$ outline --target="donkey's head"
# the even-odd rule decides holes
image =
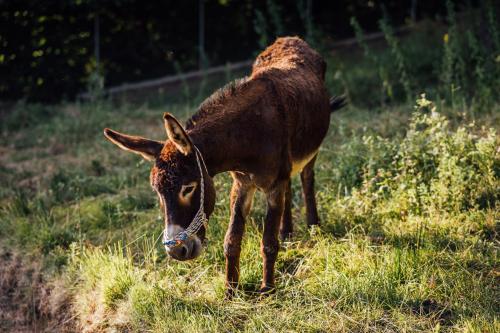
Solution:
[[[165,113],[164,117],[168,140],[163,142],[146,139],[141,137],[125,135],[109,129],[104,129],[104,135],[112,142],[121,148],[141,155],[146,159],[154,162],[150,176],[151,185],[158,195],[161,209],[164,215],[164,233],[163,237],[166,250],[171,257],[180,260],[187,260],[195,258],[201,253],[205,237],[205,213],[207,218],[213,212],[215,203],[215,191],[212,179],[208,173],[202,156],[184,129],[172,115]]]

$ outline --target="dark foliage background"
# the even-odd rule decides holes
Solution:
[[[128,0],[97,1],[87,0],[58,0],[40,1],[20,0],[0,1],[0,100],[15,100],[24,98],[30,101],[54,102],[74,98],[76,94],[85,90],[90,74],[96,71],[95,44],[95,16],[99,16],[99,71],[105,78],[106,86],[158,77],[198,68],[198,18],[199,4],[198,0],[180,1],[150,1]],[[283,34],[304,36],[306,31],[303,12],[308,3],[311,7],[311,17],[315,30],[320,32],[322,40],[326,43],[355,35],[349,23],[351,16],[356,16],[364,30],[368,32],[378,30],[377,22],[385,11],[394,26],[400,25],[410,18],[412,5],[416,3],[416,19],[427,18],[440,19],[446,14],[445,1],[418,0],[394,1],[303,1],[285,0],[275,2],[283,24]],[[260,48],[255,27],[256,13],[260,11],[268,21],[272,21],[268,0],[205,0],[205,65],[215,65],[233,61],[250,59]],[[269,36],[274,38],[278,32],[270,25],[264,28]]]

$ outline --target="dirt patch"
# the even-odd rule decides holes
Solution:
[[[0,332],[74,332],[74,324],[70,309],[69,295],[58,281],[45,281],[39,261],[32,258],[27,259],[15,252],[4,247],[0,249]]]

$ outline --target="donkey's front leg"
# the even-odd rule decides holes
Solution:
[[[268,207],[264,227],[263,238],[261,244],[261,254],[263,258],[263,279],[261,287],[261,292],[265,292],[273,290],[275,285],[274,280],[274,270],[279,248],[278,231],[281,218],[283,214],[285,202],[285,193],[287,185],[287,181],[284,181],[275,186],[272,190],[266,193],[267,203]]]
[[[246,217],[249,213],[256,188],[250,181],[249,178],[243,175],[232,173],[234,181],[231,192],[231,214],[229,226],[225,236],[224,247],[224,252],[226,260],[226,278],[227,296],[232,296],[238,284],[239,276],[239,261],[241,248],[241,244],[244,231]]]

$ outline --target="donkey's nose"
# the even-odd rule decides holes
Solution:
[[[171,248],[167,250],[169,255],[173,258],[181,261],[186,260],[190,258],[190,244],[182,244],[174,248]]]

